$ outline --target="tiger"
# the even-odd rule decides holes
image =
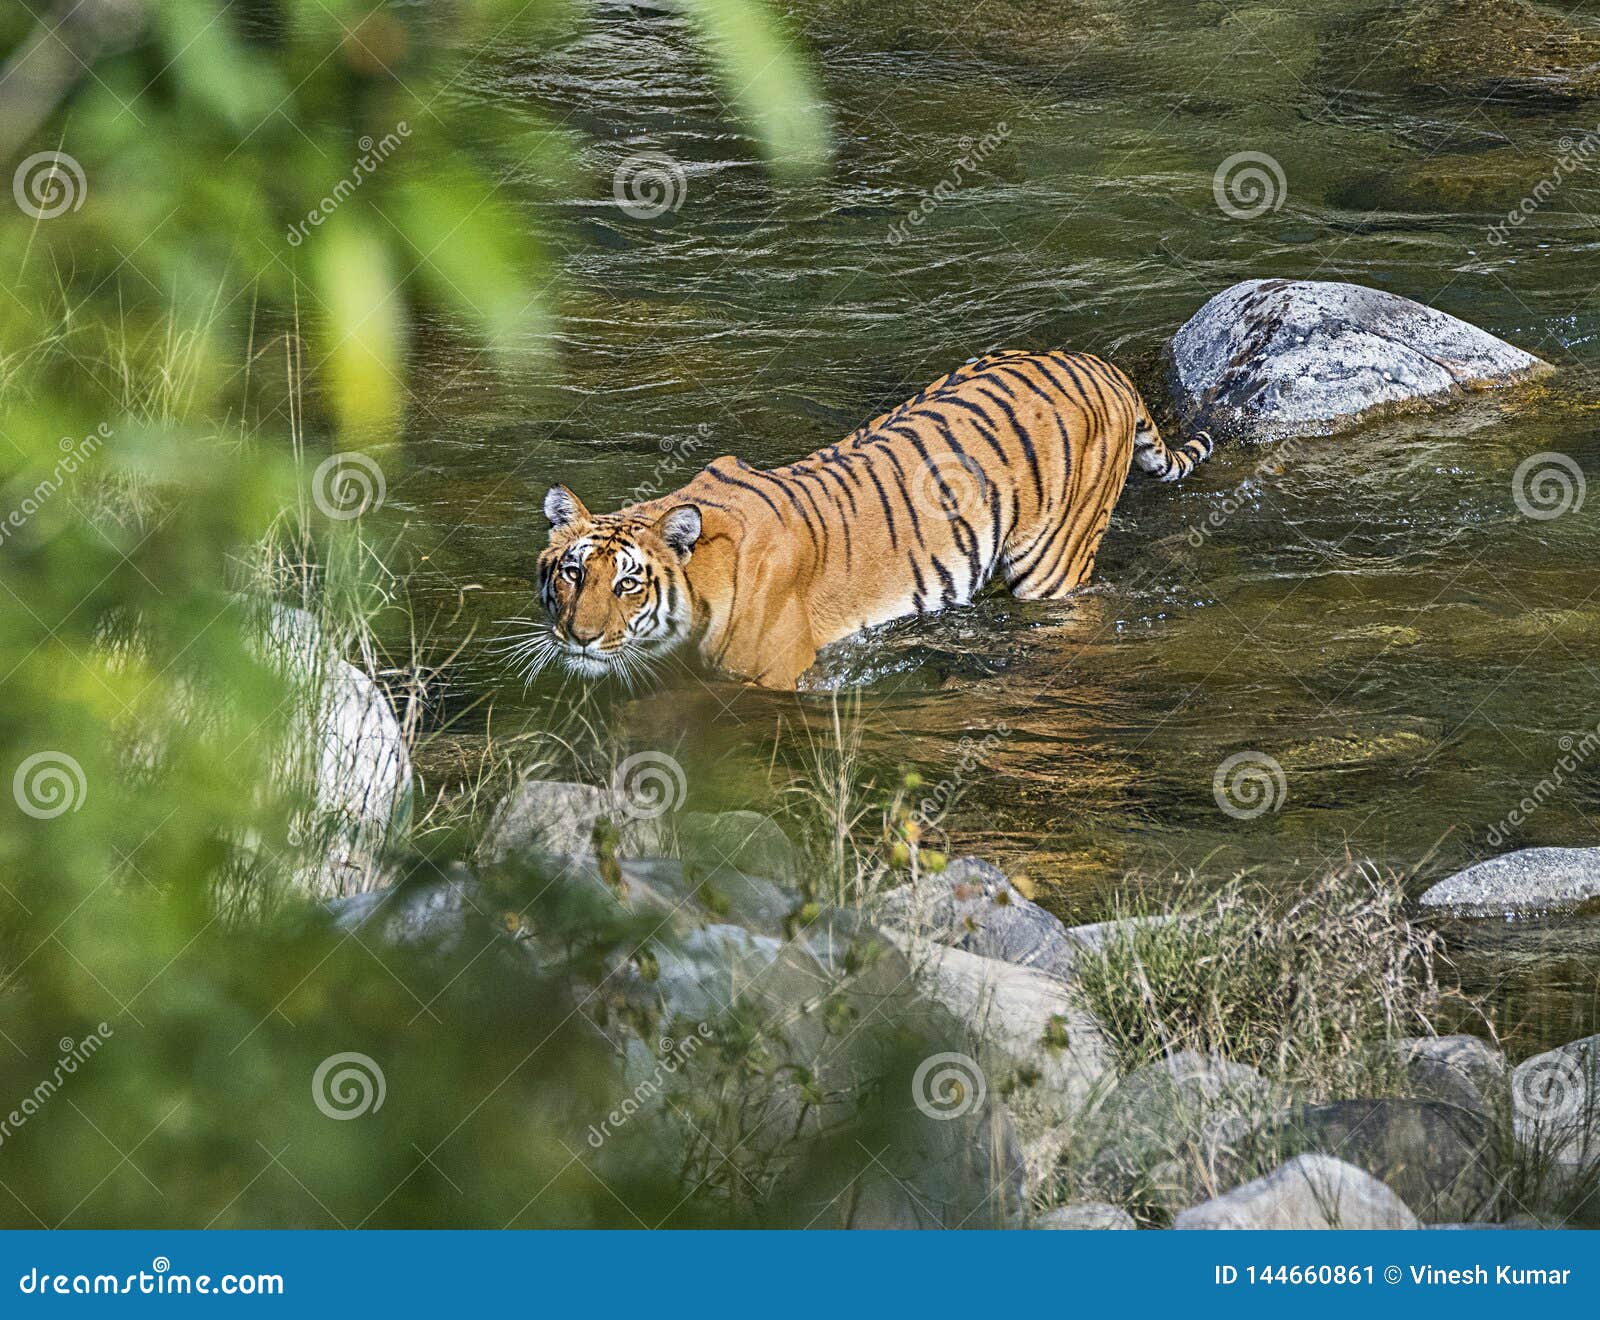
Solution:
[[[530,674],[553,660],[579,675],[639,678],[682,647],[693,645],[711,669],[764,688],[794,690],[822,647],[881,622],[966,605],[998,575],[1015,598],[1058,601],[1085,585],[1132,463],[1163,482],[1184,478],[1212,454],[1213,442],[1204,432],[1171,449],[1164,443],[1138,390],[1120,369],[1088,353],[1012,350],[973,359],[846,437],[785,467],[761,470],[729,454],[715,459],[678,490],[604,514],[592,514],[567,486],[552,486],[542,503],[550,537],[537,562],[537,590],[549,623],[518,647]]]

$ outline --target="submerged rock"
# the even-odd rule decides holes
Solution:
[[[1271,279],[1242,281],[1212,298],[1179,331],[1171,344],[1170,389],[1183,431],[1208,431],[1215,440],[1257,443],[1338,433],[1382,414],[1438,408],[1472,393],[1551,371],[1547,363],[1465,322],[1397,295],[1347,283]]]
[[[1541,847],[1524,849],[1480,862],[1430,887],[1419,900],[1423,906],[1450,910],[1464,916],[1522,916],[1555,911],[1568,911],[1600,897],[1600,848]]]
[[[1600,27],[1518,0],[1427,0],[1421,4],[1403,4],[1390,22],[1375,29],[1396,66],[1413,84],[1435,88],[1476,101],[1492,98],[1566,102],[1600,97]]]
[[[1359,1168],[1331,1156],[1312,1154],[1293,1158],[1269,1174],[1177,1215],[1175,1229],[1412,1229],[1420,1227],[1416,1217],[1389,1187]]]

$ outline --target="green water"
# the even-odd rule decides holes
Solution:
[[[1600,489],[1562,518],[1531,520],[1513,502],[1513,472],[1526,456],[1556,450],[1600,477],[1600,422],[1590,384],[1600,353],[1600,163],[1568,172],[1527,223],[1496,244],[1488,232],[1600,118],[1600,105],[1502,88],[1486,99],[1421,87],[1406,62],[1428,30],[1395,44],[1391,10],[1361,5],[829,3],[794,7],[838,120],[838,162],[824,179],[776,189],[720,100],[677,17],[645,8],[605,7],[555,59],[497,50],[454,93],[525,126],[531,159],[553,122],[578,150],[570,204],[540,224],[560,264],[559,371],[505,388],[448,324],[419,344],[404,473],[388,492],[424,565],[423,600],[447,609],[470,584],[453,637],[470,637],[434,716],[470,738],[492,698],[497,733],[537,726],[573,701],[555,677],[522,689],[484,642],[536,608],[529,588],[546,486],[564,481],[595,508],[678,485],[720,453],[777,465],[832,441],[958,362],[991,348],[1060,346],[1100,353],[1126,367],[1160,409],[1160,347],[1207,297],[1243,277],[1353,279],[1432,303],[1543,355],[1563,369],[1550,388],[1450,415],[1265,451],[1224,450],[1181,487],[1129,482],[1089,593],[1068,604],[1023,604],[997,594],[958,614],[906,623],[834,648],[814,685],[860,687],[869,760],[965,785],[948,825],[954,844],[1027,874],[1063,916],[1092,920],[1124,877],[1253,866],[1285,884],[1349,852],[1432,877],[1512,846],[1600,842],[1600,763],[1581,765],[1525,824],[1488,833],[1600,716]],[[683,669],[650,694],[602,698],[636,743],[675,751],[698,803],[771,806],[768,765],[793,761],[798,727],[823,719],[827,699],[744,691]],[[1500,1028],[1522,1049],[1596,1030],[1600,920],[1466,926],[1451,932],[1464,981],[1494,994]],[[1269,153],[1284,173],[1282,205],[1249,220],[1224,215],[1212,190],[1218,163],[1241,150]],[[631,154],[666,152],[684,171],[680,206],[653,218],[632,218],[613,203],[612,172]],[[1286,793],[1278,809],[1241,821],[1219,811],[1212,780],[1221,761],[1248,750],[1281,764]],[[894,227],[953,176],[924,223],[896,241]],[[959,773],[963,742],[990,736],[977,769]],[[981,163],[956,169],[989,135]]]

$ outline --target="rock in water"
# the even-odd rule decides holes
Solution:
[[[1173,1224],[1178,1229],[1411,1229],[1419,1227],[1416,1217],[1386,1185],[1360,1169],[1326,1155],[1305,1155],[1292,1159],[1264,1177],[1234,1189],[1227,1194],[1180,1213]]]
[[[1539,847],[1519,850],[1474,865],[1430,887],[1419,900],[1423,906],[1446,909],[1464,916],[1525,916],[1545,912],[1570,910],[1600,897],[1600,848]]]
[[[1387,413],[1428,410],[1454,402],[1469,393],[1512,383],[1551,371],[1549,364],[1465,322],[1397,295],[1347,283],[1269,279],[1240,282],[1212,298],[1180,329],[1171,346],[1170,389],[1184,432],[1208,431],[1216,441],[1269,442],[1294,437],[1330,435]]]

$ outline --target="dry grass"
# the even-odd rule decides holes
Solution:
[[[1353,1070],[1369,1070],[1376,1043],[1430,1032],[1441,994],[1434,970],[1440,955],[1439,937],[1408,919],[1401,879],[1364,864],[1350,864],[1320,875],[1307,887],[1284,894],[1242,875],[1204,892],[1192,879],[1185,892],[1157,909],[1136,895],[1118,900],[1116,916],[1128,918],[1174,913],[1173,921],[1132,923],[1078,965],[1080,992],[1101,1023],[1123,1069],[1131,1069],[1181,1049],[1220,1054],[1312,1092],[1335,1093]]]

